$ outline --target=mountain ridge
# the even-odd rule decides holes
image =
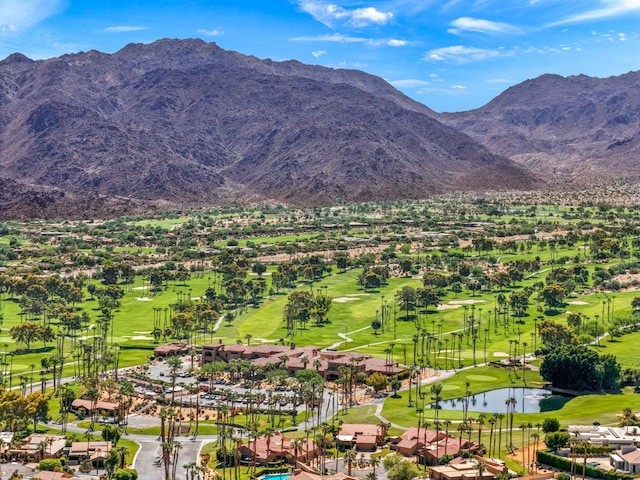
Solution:
[[[294,62],[274,62],[231,52],[201,40],[162,40],[147,45],[131,43],[112,55],[91,50],[36,62],[16,53],[0,61],[0,176],[33,188],[56,188],[74,199],[94,195],[109,198],[183,206],[274,201],[303,205],[328,204],[339,198],[346,201],[416,198],[453,191],[510,188],[532,189],[544,184],[539,178],[436,119],[436,112],[403,95],[381,79],[356,70],[337,70]]]

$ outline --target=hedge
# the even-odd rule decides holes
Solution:
[[[630,480],[636,478],[632,475],[620,472],[613,469],[607,471],[587,465],[586,468],[586,475],[592,478],[596,478],[606,480]],[[571,460],[567,458],[555,455],[549,452],[543,451],[537,451],[537,459],[538,463],[541,463],[567,471],[571,471]],[[575,475],[582,475],[583,471],[583,463],[578,460],[575,465]]]

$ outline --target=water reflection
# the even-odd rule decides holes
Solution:
[[[571,398],[554,394],[550,391],[545,389],[527,388],[517,387],[519,388],[503,388],[472,395],[467,398],[463,397],[440,402],[440,408],[446,410],[458,410],[462,411],[466,408],[470,411],[491,413],[506,412],[508,410],[506,402],[511,398],[515,399],[515,412],[524,413],[535,413],[556,410],[563,406]],[[465,405],[468,400],[468,407]],[[435,407],[432,403],[431,408]]]

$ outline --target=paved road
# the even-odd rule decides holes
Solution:
[[[139,479],[156,479],[163,478],[164,472],[164,465],[159,461],[161,456],[161,447],[159,439],[148,435],[129,435],[127,438],[134,441],[141,446],[134,460],[133,466],[138,472]],[[187,473],[183,467],[186,464],[193,462],[199,465],[199,453],[204,444],[214,440],[214,436],[207,436],[194,440],[190,437],[175,437],[181,446],[179,453],[175,478],[179,480],[188,479]]]

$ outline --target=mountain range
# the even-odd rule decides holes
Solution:
[[[442,115],[398,92],[384,80],[363,72],[305,65],[296,61],[276,62],[239,54],[200,40],[160,40],[148,45],[132,44],[113,54],[90,51],[35,62],[16,52],[0,63],[0,218],[108,215],[190,206],[279,202],[310,206],[345,201],[415,198],[459,190],[534,189],[546,187],[549,173],[583,178],[583,172],[615,171],[616,177],[634,176],[640,98],[634,73],[613,79],[544,76],[513,87],[479,110]]]
[[[598,183],[618,178],[638,178],[640,169],[640,72],[633,72],[623,75],[600,79],[582,75],[566,77],[548,74],[513,86],[484,106],[471,111],[438,115],[439,119],[476,139],[492,151],[512,159],[520,165],[546,178],[555,176],[575,184]]]

